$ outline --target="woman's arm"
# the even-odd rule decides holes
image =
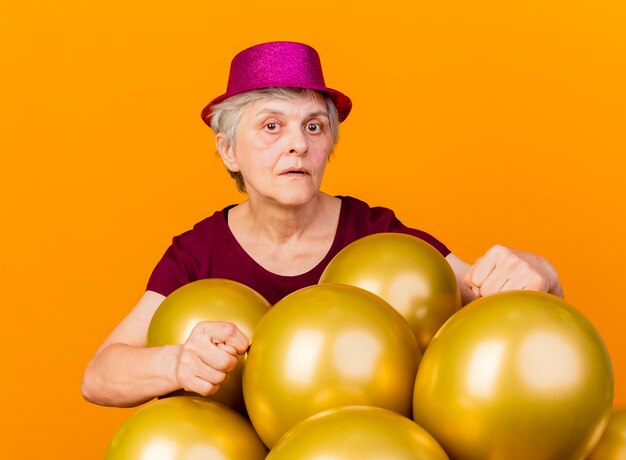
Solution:
[[[165,297],[157,293],[148,290],[133,310],[111,333],[99,348],[85,370],[82,387],[82,394],[87,401],[102,405],[124,407],[136,406],[156,397],[181,389],[204,394],[215,393],[226,376],[237,364],[237,355],[246,352],[248,345],[248,338],[231,323],[215,322],[200,322],[194,329],[184,344],[159,347],[146,347],[147,332],[152,316]]]
[[[494,245],[485,254],[477,259],[473,265],[469,265],[452,253],[446,257],[455,274],[462,296],[464,305],[477,298],[486,296],[501,291],[524,289],[547,292],[563,298],[563,291],[556,271],[552,265],[544,258],[534,254],[505,247],[501,245]]]

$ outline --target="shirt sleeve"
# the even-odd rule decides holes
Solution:
[[[194,263],[193,258],[187,248],[190,231],[175,237],[174,236],[172,243],[155,267],[148,281],[146,289],[167,296],[176,289],[192,281],[191,275]]]

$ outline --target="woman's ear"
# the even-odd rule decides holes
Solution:
[[[237,162],[233,146],[227,139],[225,134],[220,132],[216,136],[216,144],[217,150],[223,162],[228,169],[233,172],[237,172],[240,170]]]

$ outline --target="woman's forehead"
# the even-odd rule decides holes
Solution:
[[[308,96],[289,98],[271,97],[263,98],[249,104],[246,108],[243,116],[255,118],[267,114],[300,117],[304,117],[312,114],[328,116],[328,111],[324,99],[321,95],[316,94],[312,97]]]

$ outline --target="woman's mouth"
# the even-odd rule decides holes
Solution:
[[[292,168],[294,169],[289,169],[280,174],[282,175],[297,176],[307,175],[309,174],[307,170],[300,168]]]

